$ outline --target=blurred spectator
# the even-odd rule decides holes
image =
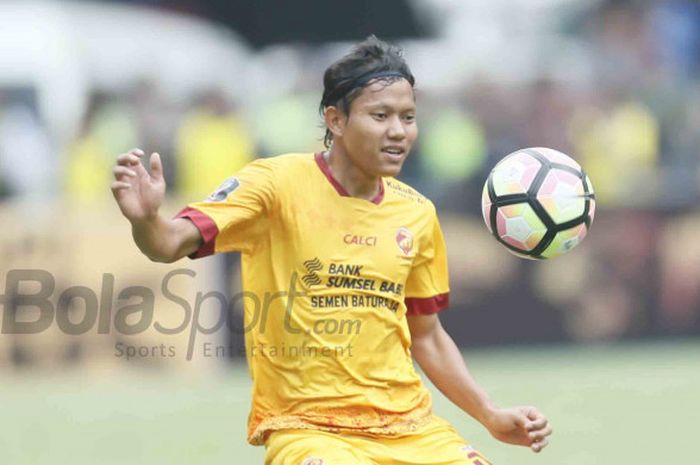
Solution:
[[[109,187],[112,177],[111,168],[117,154],[128,149],[130,141],[134,146],[135,140],[134,130],[124,107],[117,105],[109,105],[107,95],[96,93],[91,96],[78,136],[68,149],[64,175],[64,189],[70,201],[104,201],[109,195]]]
[[[598,200],[602,203],[611,203],[626,205],[652,204],[660,189],[658,178],[655,174],[659,159],[660,132],[658,120],[646,105],[641,102],[619,96],[605,101],[603,108],[588,105],[577,108],[572,119],[570,131],[575,150],[593,182]]]
[[[455,105],[445,105],[431,118],[426,121],[421,128],[421,158],[423,170],[430,179],[438,179],[444,182],[453,183],[468,180],[481,170],[486,158],[486,142],[484,132],[478,120]]]
[[[651,35],[648,29],[646,19],[647,7],[646,2],[641,2],[613,0],[605,0],[597,12],[588,18],[590,27],[588,33],[596,68],[596,83],[606,87],[611,86],[620,88],[625,87],[638,87],[649,77],[654,66]]]
[[[12,101],[9,95],[0,95],[0,191],[23,199],[38,200],[49,197],[55,188],[55,156],[48,136],[34,109],[28,103],[21,101]]]
[[[526,129],[524,145],[530,147],[549,147],[571,155],[575,157],[571,150],[571,142],[567,132],[567,123],[572,117],[574,92],[563,84],[549,79],[540,79],[527,88],[525,100],[527,110],[527,114],[523,116]]]
[[[255,126],[262,153],[266,155],[275,155],[293,152],[309,152],[323,150],[321,124],[317,111],[320,96],[319,92],[305,92],[301,90],[274,98],[265,104],[255,115]]]
[[[233,174],[253,159],[254,146],[252,138],[240,115],[236,113],[234,109],[220,91],[209,91],[202,99],[185,117],[177,135],[176,147],[177,175],[177,192],[188,199],[205,199],[224,180]]]
[[[155,81],[145,79],[136,83],[130,90],[127,99],[129,103],[129,116],[131,124],[135,125],[136,136],[136,142],[122,145],[116,153],[121,153],[133,147],[139,147],[149,154],[153,152],[158,152],[163,163],[164,175],[167,184],[175,187],[177,176],[177,164],[175,160],[175,146],[179,120],[181,115],[168,99],[164,97],[159,87]]]
[[[667,74],[683,80],[697,76],[700,69],[700,3],[693,0],[668,0],[656,2],[652,5],[648,19],[653,41],[660,63],[665,69]]]

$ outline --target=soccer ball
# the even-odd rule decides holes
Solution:
[[[494,167],[485,183],[482,195],[482,214],[487,227],[494,237],[511,252],[520,257],[532,259],[548,259],[565,253],[577,246],[586,235],[594,217],[595,205],[595,195],[590,180],[578,163],[563,153],[549,148],[525,148],[509,154]]]

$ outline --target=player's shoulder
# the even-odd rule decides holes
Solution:
[[[307,168],[307,165],[314,163],[314,154],[310,152],[306,153],[289,153],[272,156],[269,157],[259,158],[250,163],[250,165],[266,167],[276,170],[303,169]]]
[[[288,153],[286,154],[258,158],[250,162],[238,172],[237,177],[246,178],[267,178],[274,182],[279,181],[290,176],[298,176],[300,171],[302,172],[308,170],[309,164],[313,163],[313,153]]]
[[[385,184],[385,195],[395,201],[400,203],[413,205],[417,209],[420,211],[435,211],[435,207],[431,200],[409,185],[395,178],[392,177],[388,178],[384,178]]]

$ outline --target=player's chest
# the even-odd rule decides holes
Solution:
[[[304,274],[314,274],[327,286],[372,291],[401,291],[397,287],[406,281],[419,247],[419,226],[414,224],[399,212],[367,211],[350,207],[337,208],[320,206],[315,208],[293,208],[288,210],[282,220],[280,237],[284,238],[292,260],[301,266]]]

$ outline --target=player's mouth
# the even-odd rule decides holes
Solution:
[[[401,146],[386,146],[381,149],[382,153],[386,155],[391,159],[397,161],[403,159],[406,153],[406,149]]]

